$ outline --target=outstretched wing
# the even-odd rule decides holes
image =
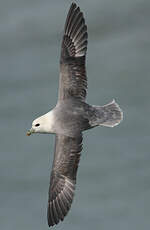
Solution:
[[[56,224],[61,220],[62,221],[67,214],[71,206],[73,199],[75,188],[78,165],[80,158],[80,153],[82,149],[82,135],[78,135],[78,136],[74,138],[62,135],[56,135],[55,146],[55,151],[53,165],[50,182],[49,192],[48,209],[47,213],[48,223],[49,226],[52,226]]]
[[[61,50],[60,69],[59,95],[58,101],[59,100],[63,100],[72,97],[82,100],[85,100],[86,94],[87,82],[85,64],[85,59],[87,48],[87,40],[88,36],[87,31],[87,26],[85,25],[85,21],[82,13],[75,3],[72,3],[72,4],[68,13],[65,25],[63,38]]]

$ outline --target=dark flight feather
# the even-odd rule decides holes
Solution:
[[[72,4],[68,13],[68,14],[65,25],[63,38],[61,52],[60,67],[60,71],[59,94],[59,98],[57,99],[62,100],[67,99],[71,97],[84,101],[86,96],[87,82],[85,63],[85,58],[87,49],[88,37],[87,30],[87,26],[85,25],[85,21],[82,13],[75,3],[72,3]]]
[[[61,220],[62,221],[67,214],[71,206],[71,204],[73,200],[75,188],[78,165],[80,158],[80,153],[82,149],[82,136],[81,134],[77,137],[73,137],[75,138],[65,136],[63,135],[56,135],[55,148],[55,154],[53,163],[53,167],[51,175],[49,191],[48,209],[47,213],[48,223],[49,226],[52,226],[56,224]]]

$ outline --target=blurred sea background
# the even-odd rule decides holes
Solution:
[[[116,0],[82,0],[77,2],[84,13],[86,22],[88,26],[89,40],[87,58],[88,92],[87,101],[91,104],[103,105],[115,98],[123,110],[124,114],[124,120],[119,126],[112,128],[100,127],[89,131],[84,134],[83,150],[78,173],[75,198],[70,211],[64,222],[59,224],[55,229],[74,230],[78,229],[125,230],[146,230],[150,228],[150,0],[128,0],[124,1]],[[46,214],[48,196],[49,178],[53,156],[55,135],[34,135],[27,138],[26,131],[30,128],[33,119],[47,112],[56,105],[58,89],[60,48],[63,29],[67,13],[71,3],[71,0],[42,0],[1,0],[0,7],[0,125],[1,129],[0,138],[0,230],[40,230],[48,229]]]

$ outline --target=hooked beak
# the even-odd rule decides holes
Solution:
[[[26,135],[29,136],[33,133],[34,133],[34,129],[32,127],[31,129],[27,131]]]

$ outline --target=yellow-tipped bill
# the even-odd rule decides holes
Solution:
[[[33,133],[34,133],[34,129],[32,127],[31,129],[27,131],[26,135],[29,136]]]
[[[26,135],[29,136],[32,134],[30,130],[28,131],[27,131]]]

